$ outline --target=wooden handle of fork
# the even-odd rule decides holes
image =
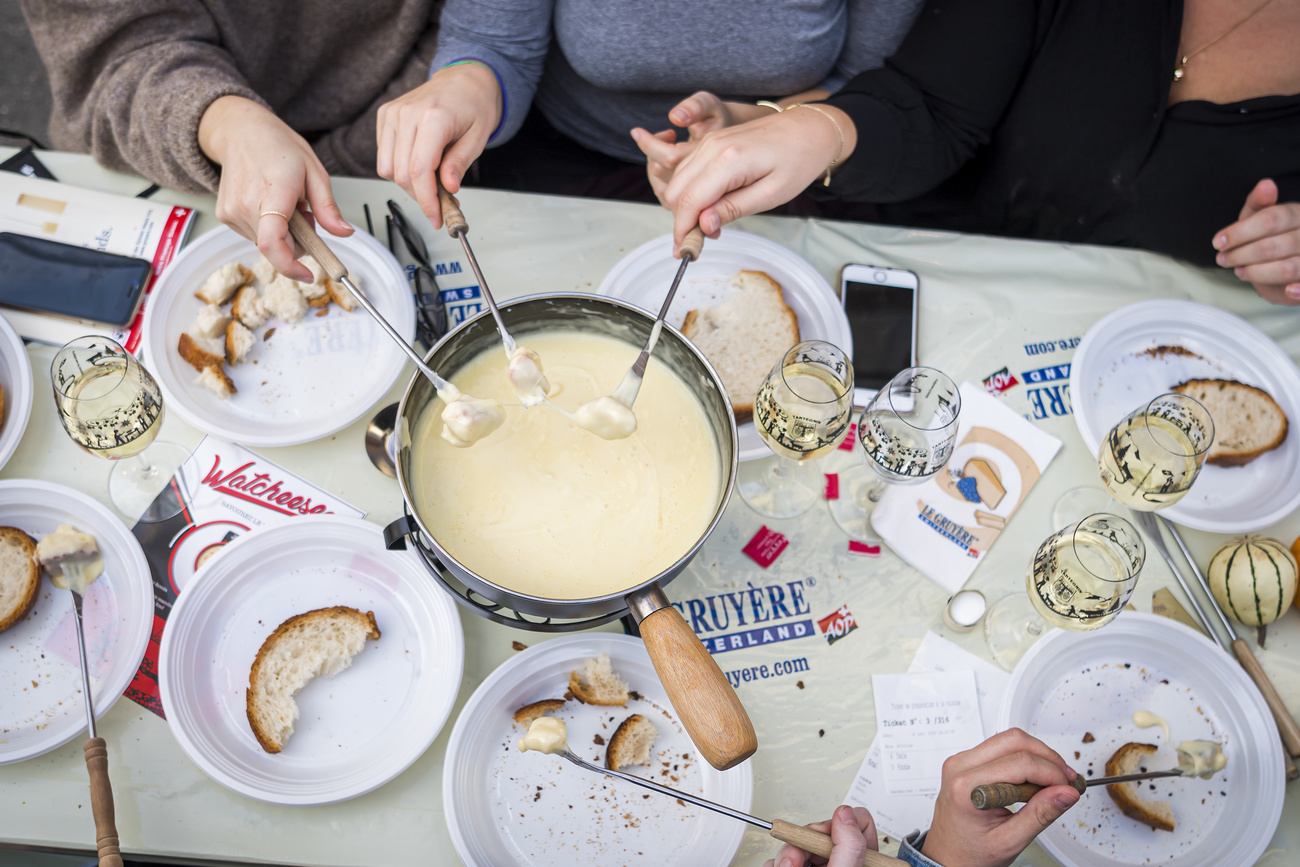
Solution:
[[[303,216],[299,211],[295,210],[289,220],[288,227],[295,241],[319,263],[331,279],[340,280],[347,274],[346,268]]]
[[[444,227],[450,236],[454,238],[459,234],[468,232],[468,223],[461,210],[457,198],[446,190],[441,181],[434,173],[437,186],[437,191]]]
[[[1300,758],[1300,729],[1249,646],[1243,639],[1238,638],[1230,644],[1235,656],[1259,689],[1272,713],[1279,730],[1286,751],[1291,757]]]
[[[680,254],[679,258],[686,259],[693,261],[697,260],[701,254],[705,236],[700,227],[698,225],[690,231],[684,239],[679,249]]]
[[[774,838],[793,845],[810,853],[826,858],[830,857],[832,846],[832,838],[827,834],[780,820],[773,820],[770,835]],[[901,860],[869,849],[864,853],[863,867],[893,867],[906,864]]]
[[[100,867],[123,867],[116,826],[112,791],[108,773],[108,765],[106,743],[103,738],[96,737],[87,740],[83,746],[89,776],[92,812],[96,829],[97,845]]]

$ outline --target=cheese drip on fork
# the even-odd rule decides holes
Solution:
[[[90,535],[79,531],[69,525],[60,525],[55,531],[44,536],[37,544],[36,558],[50,575],[52,583],[59,588],[73,591],[84,596],[88,585],[98,578],[103,572],[103,562],[95,539]]]
[[[516,743],[520,752],[533,750],[549,754],[561,754],[567,751],[567,728],[564,721],[546,716],[540,716],[533,720],[526,735]]]

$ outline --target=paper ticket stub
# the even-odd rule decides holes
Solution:
[[[878,728],[882,750],[882,763],[888,795],[934,794],[940,790],[942,763],[951,755],[972,748],[983,739],[974,673],[969,671],[897,675],[872,675]]]

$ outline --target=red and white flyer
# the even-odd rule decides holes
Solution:
[[[364,512],[237,444],[209,436],[200,443],[169,483],[183,504],[180,514],[158,523],[138,523],[132,530],[142,546],[151,571],[155,606],[151,638],[143,661],[125,696],[163,717],[157,678],[158,655],[164,626],[176,599],[203,564],[229,542],[249,532],[313,515],[338,515],[362,519]]]

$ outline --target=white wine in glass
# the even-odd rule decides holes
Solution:
[[[158,385],[137,359],[112,339],[90,335],[73,341],[61,348],[51,364],[51,377],[59,419],[71,440],[88,453],[118,463],[109,477],[109,495],[115,507],[124,515],[144,521],[161,521],[179,512],[181,505],[174,492],[164,495],[172,475],[188,454],[179,446],[160,442],[151,450],[163,421],[163,399]],[[149,448],[148,459],[138,456]]]
[[[760,386],[754,404],[754,427],[776,456],[776,460],[746,462],[739,467],[737,488],[745,501],[760,514],[772,518],[793,517],[808,510],[824,493],[820,475],[807,463],[835,450],[847,434],[852,407],[853,381],[852,365],[844,352],[825,341],[805,341],[788,350]]]
[[[1135,510],[1150,511],[1161,509],[1177,502],[1187,493],[1198,474],[1214,438],[1214,424],[1207,410],[1193,398],[1171,392],[1157,397],[1128,415],[1108,433],[1099,450],[1098,463],[1102,482],[1117,501]]]

